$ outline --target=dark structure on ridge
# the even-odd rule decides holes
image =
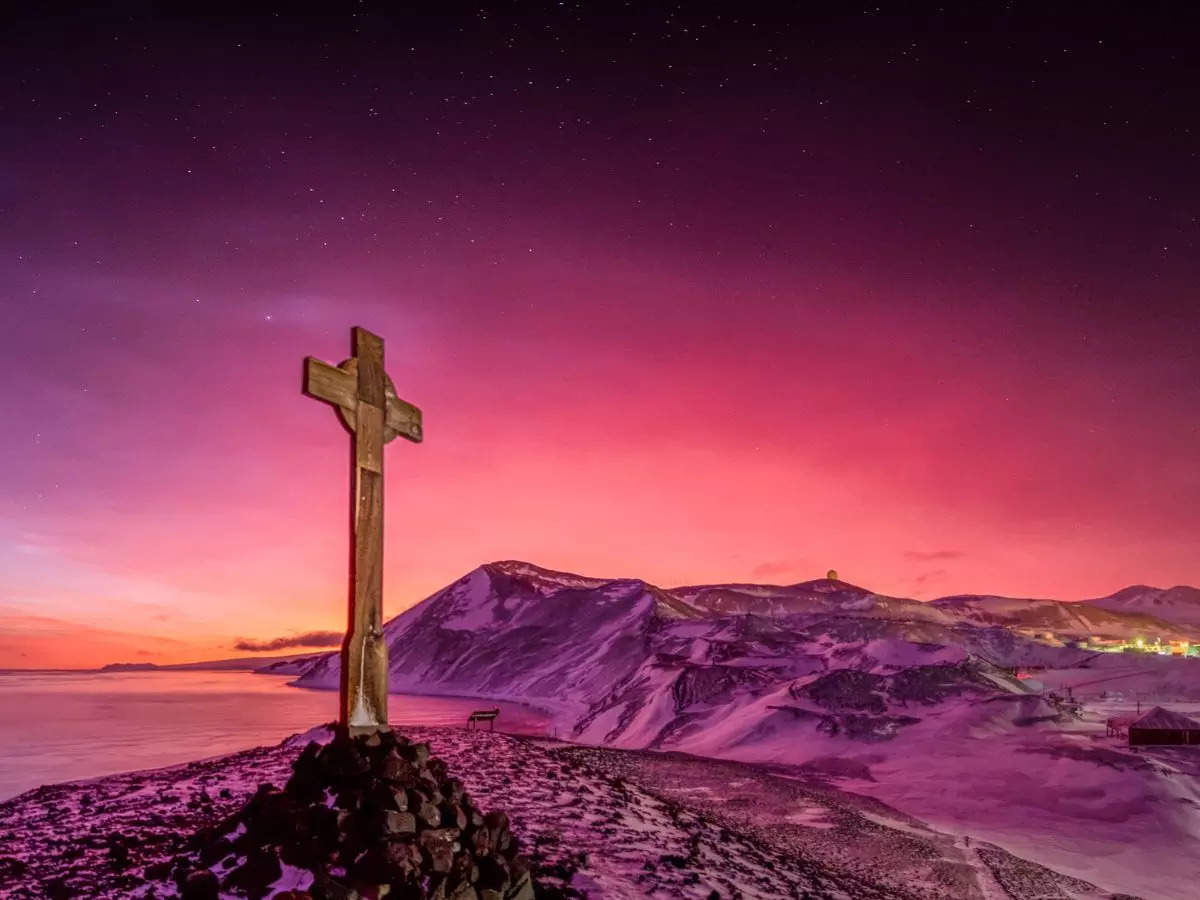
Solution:
[[[293,774],[283,790],[264,783],[242,809],[194,836],[190,844],[194,852],[147,870],[147,876],[174,879],[184,900],[216,900],[221,893],[280,900],[373,900],[386,897],[398,900],[535,900],[532,879],[503,812],[484,813],[468,796],[461,781],[451,777],[443,760],[430,757],[429,746],[386,732],[351,738],[342,733],[325,745],[310,741],[293,765]]]

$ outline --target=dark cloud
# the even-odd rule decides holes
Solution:
[[[905,552],[905,557],[910,560],[925,561],[958,559],[965,556],[964,552],[956,550],[948,550],[920,551],[910,550]]]
[[[272,651],[296,647],[330,647],[340,645],[342,638],[342,634],[338,632],[326,631],[315,631],[292,636],[282,637],[264,641],[258,641],[250,639],[240,639],[234,643],[234,649],[252,652]]]

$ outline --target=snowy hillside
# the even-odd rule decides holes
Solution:
[[[1146,614],[1181,625],[1200,627],[1200,589],[1183,585],[1163,589],[1141,585],[1137,585],[1123,589],[1110,596],[1087,601],[1092,606],[1123,613]]]
[[[1029,665],[1071,666],[1085,663],[1089,652],[1052,645],[1015,632],[1053,631],[1065,637],[1138,632],[1151,625],[1167,635],[1173,627],[1141,614],[1126,614],[1078,604],[974,596],[945,598],[929,603],[883,596],[845,582],[824,579],[788,586],[732,584],[662,589],[638,579],[597,579],[548,570],[528,563],[510,561],[485,564],[386,623],[392,690],[512,699],[543,706],[555,713],[561,726],[594,740],[618,742],[625,746],[660,746],[697,727],[691,699],[722,706],[729,713],[751,703],[762,717],[798,680],[846,668],[884,675],[907,667],[969,663],[975,669]],[[281,670],[298,674],[300,685],[334,687],[338,684],[338,654],[327,654]]]
[[[636,579],[603,580],[553,572],[520,561],[485,564],[386,624],[392,689],[522,700],[555,711],[562,726],[596,733],[607,715],[616,716],[626,745],[637,743],[629,722],[636,716],[642,730],[658,724],[645,743],[664,740],[656,730],[678,731],[688,714],[678,698],[720,699],[734,706],[750,696],[764,703],[799,679],[845,668],[885,673],[911,666],[959,663],[972,654],[976,665],[1071,664],[1083,660],[1083,652],[1051,647],[1011,634],[1007,629],[970,622],[916,601],[882,597],[841,582],[821,581],[781,588],[740,585],[664,590]],[[338,684],[338,655],[327,654],[299,670],[301,685],[332,687]],[[632,704],[646,707],[621,712]]]
[[[1092,636],[1111,638],[1127,638],[1151,634],[1167,639],[1187,639],[1197,635],[1197,627],[1182,624],[1141,608],[1117,609],[1103,607],[1097,602],[1086,603],[980,595],[959,595],[934,599],[930,605],[961,620],[1028,630],[1050,632],[1060,638],[1085,638]]]
[[[482,566],[385,624],[392,689],[537,701],[566,716],[579,716],[613,683],[644,661],[655,633],[669,622],[698,618],[698,611],[654,587],[638,580],[600,580],[547,571],[524,563],[495,563]],[[337,686],[338,656],[331,653],[306,670],[297,683],[309,686]]]

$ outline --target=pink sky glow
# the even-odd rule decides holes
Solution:
[[[388,370],[402,397],[424,408],[426,442],[387,447],[385,612],[393,615],[486,561],[515,558],[591,576],[639,577],[660,585],[730,581],[797,582],[837,569],[844,579],[879,592],[927,599],[960,591],[1083,600],[1132,584],[1200,583],[1200,374],[1194,181],[1174,177],[1195,159],[1151,131],[1109,133],[1074,81],[1111,64],[1094,41],[1052,72],[1030,51],[1050,113],[1008,97],[1028,118],[989,119],[963,100],[975,61],[944,57],[942,78],[894,67],[874,82],[735,67],[721,53],[659,72],[661,97],[638,75],[566,80],[566,59],[548,49],[534,74],[476,33],[478,67],[446,56],[444,35],[413,36],[411,56],[334,42],[313,71],[294,68],[311,55],[276,43],[237,57],[226,33],[132,34],[110,27],[141,55],[114,56],[106,31],[68,61],[18,47],[9,55],[0,226],[6,428],[0,459],[0,667],[94,666],[117,660],[164,662],[235,656],[234,644],[344,626],[348,439],[331,409],[300,394],[301,358],[344,359],[352,324],[386,337]],[[1156,112],[1123,81],[1105,101]],[[607,73],[607,49],[589,63],[584,39],[573,63]]]

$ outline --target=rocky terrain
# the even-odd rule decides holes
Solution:
[[[822,772],[759,767],[671,754],[626,752],[454,729],[412,729],[407,737],[430,746],[480,807],[508,810],[512,835],[524,848],[539,898],[806,898],[810,900],[968,900],[1114,897],[1081,880],[1068,878],[987,844],[966,845],[878,802],[836,790]],[[241,834],[270,830],[270,791],[259,784],[286,784],[305,745],[329,741],[330,731],[319,729],[276,746],[177,767],[41,788],[0,805],[0,895],[13,898],[170,897],[181,893],[171,874],[195,872],[200,853],[215,866],[223,854],[206,849],[225,838],[222,824],[239,823]],[[262,896],[291,897],[315,889],[303,871],[284,860],[255,870]],[[234,878],[220,896],[244,896],[244,880]]]
[[[173,882],[185,900],[217,900],[219,892],[252,898],[286,895],[287,900],[349,900],[355,896],[451,900],[534,900],[529,871],[503,811],[483,812],[441,758],[431,757],[429,746],[387,731],[353,738],[342,732],[329,741],[310,740],[292,764],[292,772],[283,788],[262,782],[238,812],[199,830],[188,843],[197,852],[147,866],[143,875]]]

